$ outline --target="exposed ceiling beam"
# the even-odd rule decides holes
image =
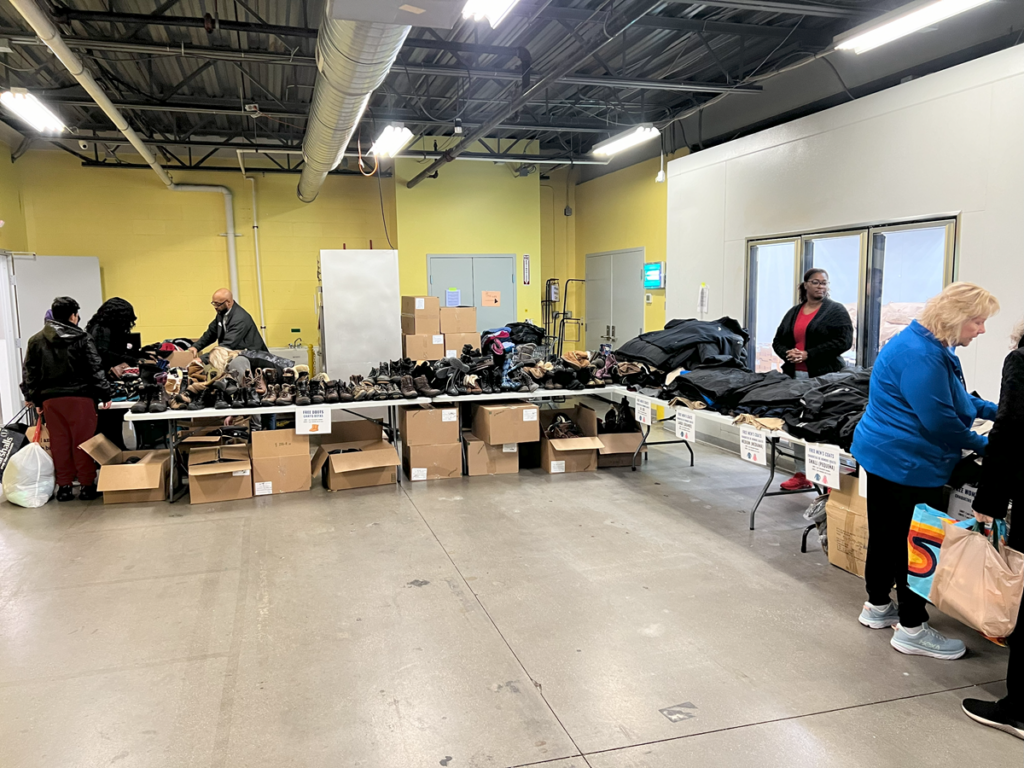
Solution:
[[[772,0],[664,0],[670,4],[682,4],[694,6],[705,6],[794,15],[857,19],[872,14],[868,12],[847,7],[822,4],[814,4],[779,2]]]

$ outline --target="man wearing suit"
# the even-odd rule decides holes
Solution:
[[[196,344],[189,350],[197,355],[201,351],[215,342],[227,349],[239,351],[249,350],[266,352],[268,349],[254,321],[247,311],[234,301],[232,293],[227,289],[220,289],[213,294],[211,303],[218,314]]]

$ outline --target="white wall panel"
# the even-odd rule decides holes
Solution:
[[[989,324],[989,335],[961,355],[970,385],[995,398],[1008,331],[1024,313],[1024,62],[1024,50],[1016,47],[742,139],[672,161],[669,165],[667,317],[693,317],[698,285],[706,281],[711,289],[711,315],[730,314],[743,320],[747,239],[954,214],[960,216],[958,263],[960,279],[976,281],[997,294],[1005,310]]]

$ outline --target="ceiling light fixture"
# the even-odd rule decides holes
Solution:
[[[379,158],[393,158],[407,146],[413,138],[412,132],[402,124],[395,123],[386,126],[371,148],[371,153]]]
[[[924,0],[897,9],[851,31],[835,38],[836,49],[844,51],[851,50],[857,54],[861,54],[986,3],[991,0]]]
[[[0,103],[39,132],[44,133],[62,133],[66,128],[65,124],[33,95],[23,88],[12,88],[0,95]]]
[[[593,150],[593,154],[602,157],[609,157],[660,135],[659,131],[651,123],[643,123],[596,145]]]
[[[467,0],[462,13],[463,17],[467,19],[471,18],[478,21],[486,18],[492,29],[498,26],[519,0]]]

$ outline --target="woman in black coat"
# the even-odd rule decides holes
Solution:
[[[108,379],[119,379],[127,368],[138,366],[138,350],[129,349],[129,338],[137,319],[131,304],[123,299],[115,297],[104,302],[89,321],[85,329],[94,341]],[[123,435],[124,410],[99,410],[98,432],[104,435],[120,449],[125,450]]]
[[[982,475],[974,504],[975,518],[984,523],[992,523],[993,519],[1004,519],[1012,502],[1016,524],[1010,528],[1009,546],[1019,551],[1024,550],[1024,494],[1020,482],[1021,467],[1024,462],[1024,452],[1020,447],[1020,436],[1024,428],[1024,322],[1015,331],[1017,347],[1005,358],[998,410],[983,462]],[[1007,697],[995,702],[966,698],[962,704],[965,713],[974,720],[1024,739],[1024,605],[1022,605],[1015,630],[1009,639],[1010,653],[1007,674]]]
[[[828,273],[822,269],[810,269],[805,275],[799,289],[800,303],[787,312],[777,330],[773,343],[774,352],[784,360],[782,372],[793,378],[807,379],[842,370],[845,364],[841,356],[853,346],[853,326],[848,312],[844,306],[828,298]],[[802,447],[795,447],[796,472],[791,479],[780,484],[783,490],[797,491],[808,490],[814,486],[806,479]]]

